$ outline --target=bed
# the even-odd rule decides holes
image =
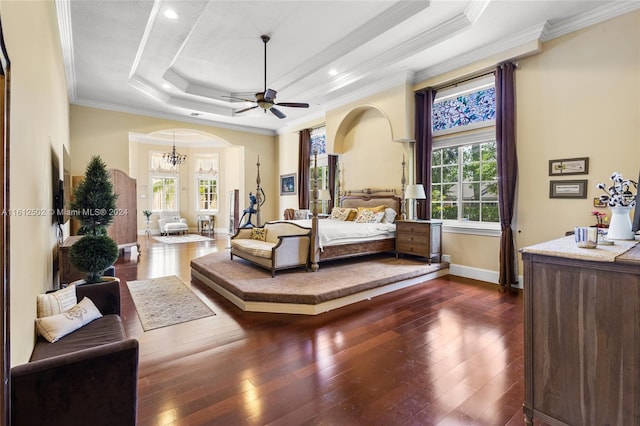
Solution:
[[[330,260],[387,252],[395,250],[395,225],[391,223],[355,223],[351,221],[340,221],[332,219],[318,217],[317,213],[313,214],[313,207],[311,219],[292,221],[298,224],[312,229],[311,238],[310,261],[312,270],[318,270],[320,262]],[[379,190],[366,189],[355,191],[348,191],[339,198],[339,206],[349,208],[368,207],[372,208],[383,205],[399,214],[402,200],[394,190]]]

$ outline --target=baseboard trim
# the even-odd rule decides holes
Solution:
[[[450,264],[449,270],[450,275],[479,280],[498,285],[499,283],[499,272],[495,271],[455,264]],[[514,287],[522,289],[523,287],[523,276],[518,276],[518,283]]]

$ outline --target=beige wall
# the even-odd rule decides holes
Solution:
[[[54,259],[57,255],[57,232],[49,211],[53,204],[52,171],[54,165],[60,169],[58,178],[62,178],[63,144],[67,144],[69,139],[68,114],[68,101],[54,3],[50,2],[14,2],[1,1],[0,8],[5,40],[11,63],[10,150],[10,207],[16,212],[10,219],[10,312],[11,366],[27,362],[32,351],[35,338],[36,295],[54,287],[56,278],[53,268]]]
[[[228,191],[235,188],[240,189],[240,205],[242,210],[248,203],[248,193],[256,191],[257,160],[259,155],[261,183],[268,199],[262,207],[262,221],[277,219],[278,212],[277,182],[278,166],[276,158],[275,136],[245,132],[221,128],[181,122],[79,106],[70,106],[71,120],[72,174],[83,174],[87,163],[92,155],[99,154],[110,168],[118,168],[138,177],[140,181],[138,185],[148,185],[148,170],[146,153],[129,147],[129,132],[145,134],[160,130],[172,128],[193,129],[209,133],[237,148],[242,148],[244,152],[237,152],[229,158],[230,164],[221,161],[221,167],[228,167],[221,176],[222,191],[218,227],[226,227],[228,222]],[[180,208],[182,215],[187,218],[190,226],[196,228],[196,216],[192,205],[195,201],[181,193]],[[144,224],[141,211],[147,208],[148,199],[141,199],[138,193],[138,229],[144,231]],[[192,178],[187,169],[183,167],[180,176],[181,188],[184,182],[188,182],[187,188],[193,187]],[[130,169],[130,163],[144,168],[143,171]],[[199,152],[190,149],[184,149],[186,154]],[[239,158],[243,169],[236,170]],[[229,183],[242,186],[228,187]],[[169,147],[165,146],[157,149],[165,150]]]
[[[325,120],[327,139],[327,153],[339,154],[340,180],[340,191],[369,188],[378,189],[395,189],[400,196],[401,191],[402,159],[405,154],[408,163],[410,151],[409,145],[396,142],[393,140],[407,138],[410,126],[406,118],[411,114],[413,93],[407,85],[401,85],[355,102],[351,103],[327,112]],[[288,132],[278,136],[280,174],[297,172],[298,162],[298,132]],[[297,197],[281,196],[279,213],[281,217],[285,208],[298,208]],[[306,128],[318,126],[316,121],[299,127]],[[409,164],[405,173],[409,173]]]
[[[637,95],[640,91],[640,12],[633,12],[540,45],[539,53],[533,55],[535,46],[523,50],[524,57],[518,60],[519,67],[516,73],[516,133],[519,170],[516,215],[514,222],[517,249],[543,241],[560,237],[577,225],[590,225],[596,223],[590,213],[593,209],[593,198],[600,195],[595,183],[606,181],[613,171],[620,171],[625,177],[636,179],[640,166],[640,109]],[[480,270],[498,271],[499,238],[445,233],[443,237],[443,251],[451,256],[452,263]],[[577,157],[590,157],[589,175],[570,176],[556,179],[587,179],[587,199],[549,199],[548,160]],[[420,88],[447,82],[446,78],[440,76],[415,87]],[[447,77],[472,73],[474,66],[448,73]],[[475,65],[475,71],[487,69],[487,60]],[[523,266],[519,258],[520,274]]]

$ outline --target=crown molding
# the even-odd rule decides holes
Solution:
[[[67,0],[56,0],[55,2],[60,38],[63,59],[67,83],[67,89],[69,100],[76,100],[76,82],[75,69],[73,65],[75,61],[73,45],[73,34],[71,22],[71,13],[70,9],[71,1]]]
[[[585,12],[572,17],[554,22],[550,22],[541,37],[541,41],[545,42],[585,28],[630,12],[640,9],[640,2],[636,1],[615,1]]]
[[[221,121],[201,119],[190,117],[183,117],[177,114],[163,113],[146,109],[136,108],[109,103],[86,100],[80,100],[76,99],[72,104],[74,105],[87,107],[122,113],[132,114],[166,120],[189,123],[197,124],[209,127],[214,127],[256,134],[272,136],[276,136],[276,130],[265,128],[232,124]]]

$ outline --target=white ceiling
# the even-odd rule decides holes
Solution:
[[[405,82],[414,83],[535,40],[544,41],[639,8],[639,1],[523,1],[515,0],[445,1],[340,0],[326,1],[211,1],[191,0],[122,1],[56,0],[70,102],[74,104],[265,133],[274,133],[322,116],[330,108]],[[233,112],[246,107],[244,102],[231,101],[223,95],[254,99],[254,93],[264,90],[264,45],[260,37],[263,33],[272,37],[267,46],[267,86],[278,92],[276,102],[307,102],[309,109],[280,107],[288,118],[282,119],[258,109],[239,114]],[[172,20],[163,14],[168,9],[174,10],[179,18]]]

